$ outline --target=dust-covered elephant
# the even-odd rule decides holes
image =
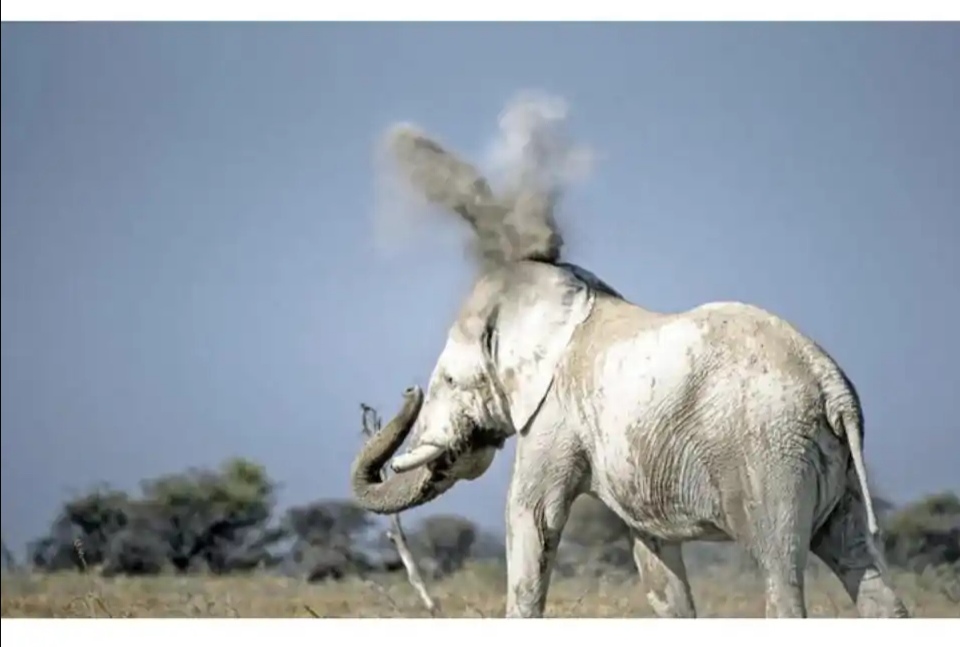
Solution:
[[[587,270],[562,261],[556,255],[502,254],[496,263],[484,265],[452,326],[424,393],[419,387],[408,388],[402,409],[359,453],[352,467],[352,490],[360,506],[383,515],[417,507],[440,496],[460,479],[476,479],[486,471],[506,440],[516,435],[516,453],[506,509],[508,588],[506,614],[511,617],[541,617],[555,553],[572,502],[581,493],[598,497],[634,531],[634,557],[659,617],[695,617],[680,544],[693,540],[740,542],[758,562],[766,582],[766,612],[769,617],[805,617],[804,571],[809,552],[813,550],[840,579],[862,616],[902,617],[908,612],[889,584],[862,456],[863,420],[858,394],[832,357],[784,320],[758,307],[735,302],[705,304],[685,312],[655,312],[629,301]],[[482,181],[446,185],[457,203],[449,205],[474,223],[497,212]],[[458,195],[449,185],[468,191],[481,187],[483,196]],[[382,481],[379,470],[390,461],[395,473]],[[499,214],[517,204],[505,201]]]

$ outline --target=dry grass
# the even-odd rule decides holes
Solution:
[[[428,615],[403,576],[314,584],[264,574],[232,577],[175,576],[105,579],[82,574],[4,576],[2,587],[2,617],[423,617]],[[546,615],[556,617],[640,617],[653,615],[637,580],[616,583],[609,581],[558,579],[551,588]],[[505,584],[501,573],[477,565],[431,587],[441,607],[441,615],[453,617],[503,617]],[[762,589],[756,578],[731,572],[696,577],[692,583],[701,617],[761,617],[763,613]],[[960,604],[947,597],[934,582],[906,573],[896,575],[896,586],[914,614],[921,617],[960,617]],[[855,611],[835,580],[824,576],[810,578],[807,595],[809,614],[815,617],[855,617]]]

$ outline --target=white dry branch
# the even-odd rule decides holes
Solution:
[[[390,515],[391,528],[385,533],[395,547],[406,571],[410,583],[431,615],[436,615],[439,611],[439,605],[428,592],[417,563],[407,544],[399,513]],[[367,439],[380,432],[381,420],[376,410],[361,402],[362,416],[362,433]],[[387,478],[387,466],[382,469],[382,477],[385,482]]]

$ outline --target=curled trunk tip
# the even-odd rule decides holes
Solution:
[[[398,414],[376,434],[367,440],[354,461],[351,470],[351,484],[354,496],[360,506],[374,513],[391,514],[425,503],[438,495],[432,484],[432,472],[425,466],[399,474],[394,474],[384,479],[382,471],[387,462],[403,443],[415,422],[423,403],[423,392],[417,385],[404,390],[404,402]]]

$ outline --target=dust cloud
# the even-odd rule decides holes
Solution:
[[[587,179],[595,166],[595,154],[589,148],[577,145],[567,132],[568,106],[562,98],[542,93],[522,91],[506,104],[499,117],[497,130],[482,149],[478,168],[412,123],[398,123],[388,128],[378,143],[375,159],[375,232],[378,249],[393,253],[426,233],[450,240],[449,213],[458,213],[474,232],[465,247],[473,261],[482,267],[522,259],[559,260],[565,242],[557,217],[562,197],[574,185]]]

